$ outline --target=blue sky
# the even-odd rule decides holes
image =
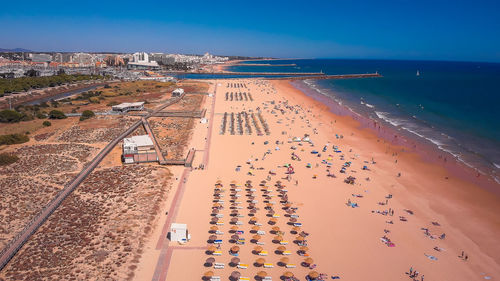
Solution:
[[[136,51],[188,53],[209,53],[233,55],[309,58],[319,57],[350,58],[411,59],[487,61],[500,62],[500,1],[474,1],[380,0],[280,1],[271,0],[241,1],[147,1],[34,1],[29,0],[21,2],[9,1],[2,3],[0,11],[0,48],[12,48],[19,47],[39,51],[103,51],[132,52]]]

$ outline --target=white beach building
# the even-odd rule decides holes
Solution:
[[[172,222],[170,229],[170,240],[172,241],[176,241],[180,243],[184,243],[190,240],[191,236],[188,232],[187,228],[187,224],[173,223]]]
[[[148,135],[141,135],[137,136],[133,136],[129,138],[123,138],[123,162],[127,164],[136,163],[147,162],[151,162],[158,161],[158,159],[154,146],[153,142]]]

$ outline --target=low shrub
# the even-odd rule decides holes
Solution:
[[[29,137],[27,135],[19,134],[10,134],[6,135],[0,135],[0,145],[6,145],[19,144],[24,143],[29,141]]]

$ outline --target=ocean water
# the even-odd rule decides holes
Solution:
[[[331,98],[358,113],[375,120],[380,121],[421,141],[427,142],[441,150],[449,153],[459,161],[484,173],[491,175],[500,183],[500,102],[500,64],[492,63],[422,61],[313,59],[315,60],[285,60],[250,62],[244,63],[283,64],[294,64],[290,66],[247,66],[243,65],[230,67],[230,71],[297,72],[317,72],[322,71],[327,74],[379,73],[384,77],[376,78],[333,80],[306,80],[305,83],[318,92]]]

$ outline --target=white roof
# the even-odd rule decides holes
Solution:
[[[171,229],[187,229],[187,224],[173,223],[171,225]]]
[[[180,88],[178,88],[173,91],[173,92],[178,93],[176,92],[180,93],[184,93],[184,89]]]
[[[132,103],[122,103],[118,105],[112,106],[112,108],[117,108],[121,109],[129,107],[136,107],[143,106],[144,104],[144,102],[136,102]]]
[[[129,145],[134,144],[139,147],[144,146],[153,146],[153,143],[151,139],[148,135],[140,135],[138,136],[133,136],[129,138],[124,138],[124,145]]]
[[[146,66],[157,67],[159,66],[157,62],[155,61],[148,62],[144,61],[139,61],[137,62],[130,62],[127,64],[131,65]]]

